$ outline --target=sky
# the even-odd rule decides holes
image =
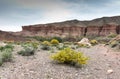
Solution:
[[[120,0],[0,0],[0,30],[7,31],[20,31],[22,30],[21,26],[27,25],[42,24],[55,22],[59,22],[63,21],[76,19],[81,20],[91,20],[97,18],[109,16],[119,16],[120,14]]]

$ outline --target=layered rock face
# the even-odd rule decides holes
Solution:
[[[34,27],[29,26],[26,28],[27,27],[23,27],[23,32],[22,30],[23,34],[25,34],[27,36],[42,36],[45,37],[43,36],[48,37],[52,37],[56,36],[61,37],[74,36],[74,37],[83,35],[84,31],[85,28],[83,27],[63,27],[51,26],[47,25],[49,26],[40,26],[36,27],[32,26]]]
[[[7,41],[25,41],[26,39],[22,37],[17,35],[13,35],[12,33],[3,31],[0,31],[0,41],[4,41],[2,40]]]
[[[105,17],[96,19],[89,21],[81,21],[75,20],[67,21],[56,23],[45,24],[31,25],[27,26],[23,26],[22,29],[21,35],[30,36],[40,36],[49,37],[53,36],[52,37],[56,36],[61,37],[73,37],[86,36],[84,35],[91,36],[105,36],[111,33],[120,34],[120,16],[116,16],[114,17]]]

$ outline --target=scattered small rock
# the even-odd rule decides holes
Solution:
[[[109,74],[113,73],[113,71],[114,70],[110,69],[108,70],[107,71],[108,75]]]

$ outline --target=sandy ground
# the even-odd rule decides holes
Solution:
[[[48,52],[50,51],[45,51],[41,50],[35,52],[37,53],[33,56],[27,57],[20,56],[15,52],[20,50],[20,47],[18,46],[16,46],[14,52],[13,51],[14,56],[13,60],[14,61],[3,64],[4,65],[0,67],[0,75],[1,79],[119,79],[120,77],[120,52],[115,52],[111,50],[107,47],[105,47],[102,45],[98,45],[87,49],[85,48],[80,48],[76,51],[81,51],[85,53],[85,55],[89,56],[90,58],[87,65],[82,68],[79,68],[71,66],[59,64],[54,63],[50,58],[51,53]],[[109,70],[111,71],[113,72],[109,72]]]

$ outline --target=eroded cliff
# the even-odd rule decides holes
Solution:
[[[22,31],[21,35],[30,36],[42,36],[47,37],[51,36],[49,37],[53,36],[66,37],[70,36],[74,37],[85,36],[85,35],[89,36],[87,35],[91,36],[95,35],[96,36],[105,36],[111,33],[120,34],[120,16],[116,16],[112,17],[105,17],[96,19],[89,21],[83,21],[73,20],[61,22],[55,23],[44,24],[32,25],[26,26],[22,26]]]

